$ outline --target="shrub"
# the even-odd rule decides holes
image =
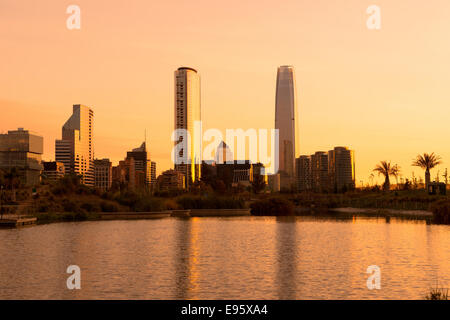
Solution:
[[[448,300],[449,295],[448,294],[449,289],[441,288],[436,287],[436,288],[431,289],[429,293],[426,297],[426,300]]]
[[[40,204],[38,208],[38,212],[43,213],[45,213],[49,211],[49,205],[47,203],[43,203],[41,204]]]
[[[78,212],[81,210],[81,209],[78,203],[69,199],[64,199],[62,202],[62,204],[63,208],[66,213],[73,212],[71,213]]]
[[[146,212],[159,211],[163,210],[163,204],[161,200],[156,198],[153,198],[147,197],[145,198],[140,199],[135,203],[134,207],[134,211],[139,212]]]
[[[181,197],[177,199],[177,203],[180,208],[187,209],[240,209],[245,207],[245,202],[241,199],[237,199],[221,197],[211,197],[193,196],[187,195]]]
[[[250,205],[252,215],[261,216],[285,216],[294,215],[294,210],[293,205],[290,201],[280,198],[268,198],[270,199],[256,201]]]
[[[101,210],[101,209],[98,203],[97,203],[86,202],[81,205],[81,209],[82,209],[88,212],[100,212]]]
[[[117,204],[105,201],[103,201],[100,203],[101,211],[104,212],[118,212],[119,210],[119,208]]]
[[[136,193],[132,191],[126,191],[126,192],[118,194],[116,198],[117,201],[122,205],[124,205],[134,209],[137,203],[140,199],[139,195]]]
[[[433,222],[439,224],[450,224],[450,201],[448,200],[439,200],[432,204],[431,204],[430,208],[433,213]]]

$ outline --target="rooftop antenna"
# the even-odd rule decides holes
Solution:
[[[147,131],[145,127],[145,134],[144,132],[145,138],[144,136],[145,147],[145,151],[147,151]]]

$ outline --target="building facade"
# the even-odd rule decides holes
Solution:
[[[120,161],[118,165],[112,168],[112,178],[113,184],[121,189],[123,188],[127,188],[132,190],[136,189],[137,185],[136,180],[136,176],[135,163],[134,158],[127,158],[127,159]]]
[[[309,156],[303,155],[296,159],[296,167],[298,186],[299,192],[311,190],[315,192],[344,192],[355,188],[355,162],[354,151],[344,147],[337,147],[327,152],[323,152],[319,151],[314,154]]]
[[[96,188],[102,191],[106,191],[110,189],[112,185],[112,164],[110,160],[108,159],[96,159],[95,158],[94,163],[95,188]]]
[[[155,186],[157,177],[156,175],[157,169],[156,162],[152,161],[151,160],[150,167],[150,184],[152,188]]]
[[[184,174],[178,171],[174,170],[169,170],[165,171],[158,177],[157,182],[157,189],[160,191],[176,191],[183,190],[185,185],[185,179]]]
[[[291,189],[295,184],[295,160],[299,151],[297,108],[296,88],[294,68],[291,66],[280,66],[277,72],[276,94],[275,117],[275,129],[279,131],[278,152],[278,166],[280,177],[281,189]]]
[[[93,127],[94,113],[90,107],[79,105],[73,105],[73,114],[62,127],[62,140],[55,140],[55,161],[64,163],[65,174],[73,174],[81,176],[81,183],[90,186],[94,186],[95,181],[94,172],[94,155],[93,132]]]
[[[312,173],[311,171],[312,167],[311,160],[311,156],[307,155],[303,155],[296,159],[296,173],[297,179],[298,191],[302,192],[304,191],[308,191],[312,190]]]
[[[43,166],[43,175],[47,180],[52,181],[56,181],[64,177],[65,173],[64,164],[61,162],[53,161],[49,161],[51,162],[42,162]]]
[[[186,179],[187,187],[193,182],[198,181],[201,177],[202,149],[201,110],[200,77],[198,73],[195,69],[182,67],[175,71],[175,116],[174,114],[175,122],[174,127],[176,131],[175,138],[175,148],[174,157],[175,169],[185,175]]]
[[[231,161],[233,163],[234,159],[233,153],[227,144],[223,141],[218,145],[216,152],[215,159],[215,163],[218,164],[223,164]]]
[[[151,162],[147,150],[146,146],[146,142],[143,142],[139,148],[136,148],[131,151],[127,152],[127,158],[133,158],[135,163],[135,169],[138,174],[144,176],[139,178],[139,185],[143,187],[145,186],[149,186],[151,182]]]
[[[336,147],[328,152],[328,162],[330,185],[330,190],[334,192],[340,192],[355,189],[355,162],[354,151],[350,150],[346,147]]]
[[[312,186],[312,190],[316,192],[324,192],[329,190],[329,182],[328,159],[328,153],[320,151],[315,153],[315,154],[311,156],[311,168]]]
[[[0,134],[0,169],[7,171],[16,168],[19,174],[19,177],[24,184],[28,186],[32,186],[40,183],[40,175],[43,169],[42,161],[43,147],[43,137],[22,128],[17,129],[19,130],[8,131],[8,134]]]

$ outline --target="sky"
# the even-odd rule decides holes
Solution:
[[[411,166],[412,159],[422,152],[435,152],[444,159],[439,168],[441,176],[450,160],[449,135],[450,107],[450,18],[450,2],[446,0],[421,1],[417,0],[279,0],[237,0],[141,1],[60,0],[48,1],[0,0],[0,132],[23,127],[44,136],[44,160],[54,160],[54,140],[60,138],[62,126],[72,113],[72,104],[86,104],[94,110],[95,155],[99,158],[108,157],[115,163],[124,158],[127,151],[142,144],[146,131],[151,160],[157,162],[158,173],[172,167],[171,159],[174,104],[174,71],[181,66],[193,67],[199,71],[201,78],[203,128],[231,129],[236,128],[274,128],[276,72],[279,65],[295,66],[298,100],[301,155],[330,150],[335,146],[347,146],[355,151],[357,184],[369,182],[369,176],[378,161],[387,160],[400,165],[403,177],[424,176],[423,170]],[[69,30],[66,26],[67,6],[77,4],[81,11],[81,29]],[[366,11],[371,4],[380,7],[381,29],[372,31],[365,23],[370,15]]]

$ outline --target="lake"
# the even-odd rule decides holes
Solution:
[[[0,299],[423,299],[431,287],[439,286],[450,287],[450,226],[431,225],[419,220],[400,220],[392,218],[388,224],[384,218],[367,218],[355,217],[348,219],[298,217],[231,217],[227,218],[170,218],[150,220],[106,221],[94,221],[50,224],[18,229],[0,229]],[[66,281],[69,276],[66,272],[68,265],[78,265],[81,270],[81,290],[67,290]],[[381,273],[381,290],[369,290],[366,284],[368,276],[366,269],[372,265],[380,266]]]

